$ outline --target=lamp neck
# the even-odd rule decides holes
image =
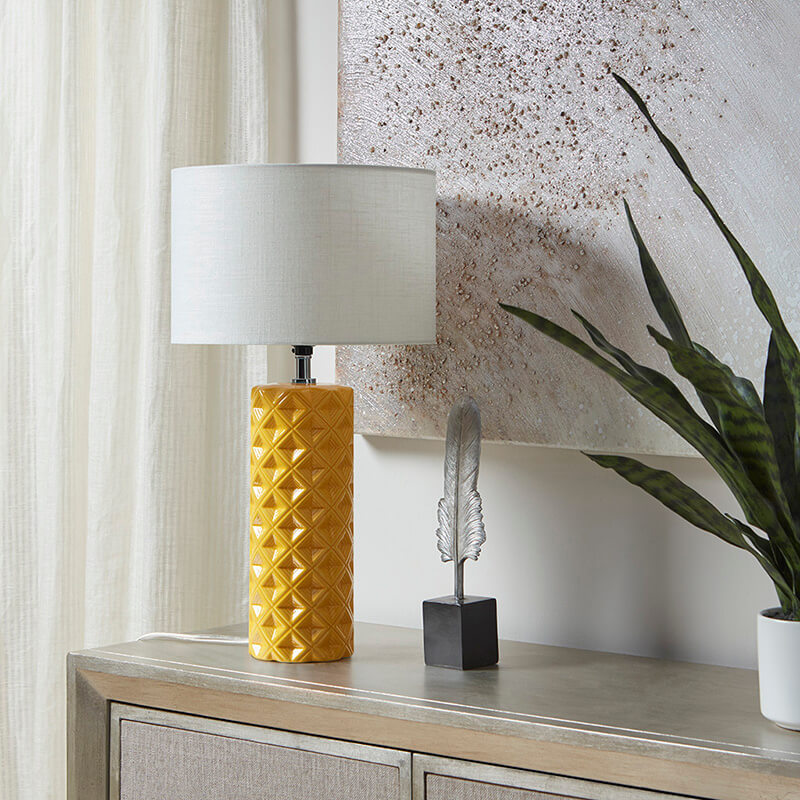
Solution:
[[[311,361],[313,353],[313,346],[307,345],[296,345],[291,348],[295,356],[295,376],[292,381],[293,384],[316,384],[316,379],[311,376]]]

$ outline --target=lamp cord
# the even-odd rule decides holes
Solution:
[[[151,632],[138,637],[137,641],[162,640],[188,641],[220,644],[239,645],[248,643],[248,638],[239,636],[206,634],[191,634],[160,632]]]

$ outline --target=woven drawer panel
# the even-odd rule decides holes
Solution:
[[[429,774],[426,778],[425,800],[575,800],[564,795],[548,793],[498,785],[479,781]]]
[[[121,724],[120,773],[120,800],[258,800],[397,800],[400,796],[400,775],[396,767],[359,760],[147,723],[123,720]]]

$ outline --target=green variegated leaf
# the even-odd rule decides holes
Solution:
[[[650,298],[659,316],[673,339],[678,342],[688,346],[691,340],[677,305],[663,278],[647,248],[635,223],[628,202],[623,200],[628,224],[639,252],[640,266]]]
[[[693,180],[688,166],[672,141],[667,137],[663,133],[656,124],[643,100],[633,87],[623,78],[616,73],[612,72],[612,76],[617,82],[633,100],[643,115],[653,128],[660,141],[667,151],[680,171],[690,180]]]
[[[764,378],[764,398],[763,403],[765,418],[773,434],[782,484],[796,524],[800,526],[800,485],[798,479],[800,475],[800,432],[795,424],[794,410],[792,397],[783,374],[781,363],[774,336],[770,336],[769,346]]]
[[[782,551],[774,546],[770,541],[761,537],[745,524],[726,513],[726,517],[734,523],[753,547],[754,554],[775,585],[783,609],[789,611],[795,616],[800,612],[800,599],[797,595],[796,586],[796,571],[787,561]]]
[[[624,205],[629,227],[637,246],[640,262],[640,266],[650,298],[659,316],[664,323],[672,338],[676,341],[687,346],[691,346],[691,339],[675,301],[645,244],[631,213],[628,203],[624,200]],[[714,425],[719,429],[719,422],[714,402],[702,394],[698,393],[699,398]]]
[[[534,312],[500,302],[499,304],[501,308],[526,322],[541,332],[558,342],[566,346],[617,380],[626,374],[615,365],[604,358],[578,337],[556,323]]]
[[[595,346],[608,355],[612,357],[631,375],[638,375],[640,366],[624,351],[610,343],[601,332],[578,312],[572,308],[571,312],[579,321],[586,331]]]
[[[631,457],[585,453],[583,454],[602,467],[611,469],[631,483],[641,488],[668,508],[691,524],[714,535],[728,543],[745,550],[754,556],[769,575],[782,595],[791,596],[791,588],[786,579],[771,560],[769,542],[739,521],[721,512],[712,504],[670,472],[652,468]]]
[[[648,326],[649,332],[667,352],[676,371],[692,383],[695,388],[715,401],[720,421],[720,430],[731,451],[736,455],[750,479],[761,494],[774,504],[781,525],[774,530],[766,529],[770,535],[784,541],[785,545],[791,546],[791,516],[781,482],[772,433],[765,420],[760,400],[756,394],[743,391],[740,384],[736,384],[730,368],[692,348],[680,345]]]
[[[667,377],[656,370],[635,362],[628,353],[611,344],[600,331],[580,314],[573,310],[573,314],[581,323],[594,343],[599,349],[617,360],[629,374],[639,377],[651,384],[662,389],[667,393],[689,413],[694,413],[692,407],[675,384]]]
[[[651,326],[647,326],[648,331],[658,344],[666,350],[670,358],[677,357],[684,368],[691,370],[693,377],[679,373],[691,381],[694,386],[717,400],[722,393],[733,402],[737,402],[746,406],[756,415],[763,417],[763,408],[761,400],[751,382],[734,374],[730,367],[719,360],[705,348],[695,343],[686,346],[674,341]]]
[[[746,404],[763,415],[763,405],[756,389],[750,380],[735,374],[731,368],[726,364],[718,359],[708,350],[703,346],[696,342],[692,342],[692,348],[704,358],[705,360],[721,370],[724,375],[729,379],[732,387]]]
[[[622,456],[583,453],[589,458],[602,467],[611,469],[631,483],[638,486],[684,519],[697,527],[712,533],[728,543],[751,552],[751,546],[737,525],[698,493],[669,472],[652,468],[633,458]]]

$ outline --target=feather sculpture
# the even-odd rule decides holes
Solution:
[[[477,489],[480,455],[481,425],[479,408],[473,398],[466,398],[454,404],[449,415],[447,428],[444,470],[444,494],[438,505],[437,546],[443,562],[453,561],[455,573],[455,598],[460,601],[464,599],[463,576],[463,563],[468,558],[477,560],[486,537],[482,513],[481,499]]]

